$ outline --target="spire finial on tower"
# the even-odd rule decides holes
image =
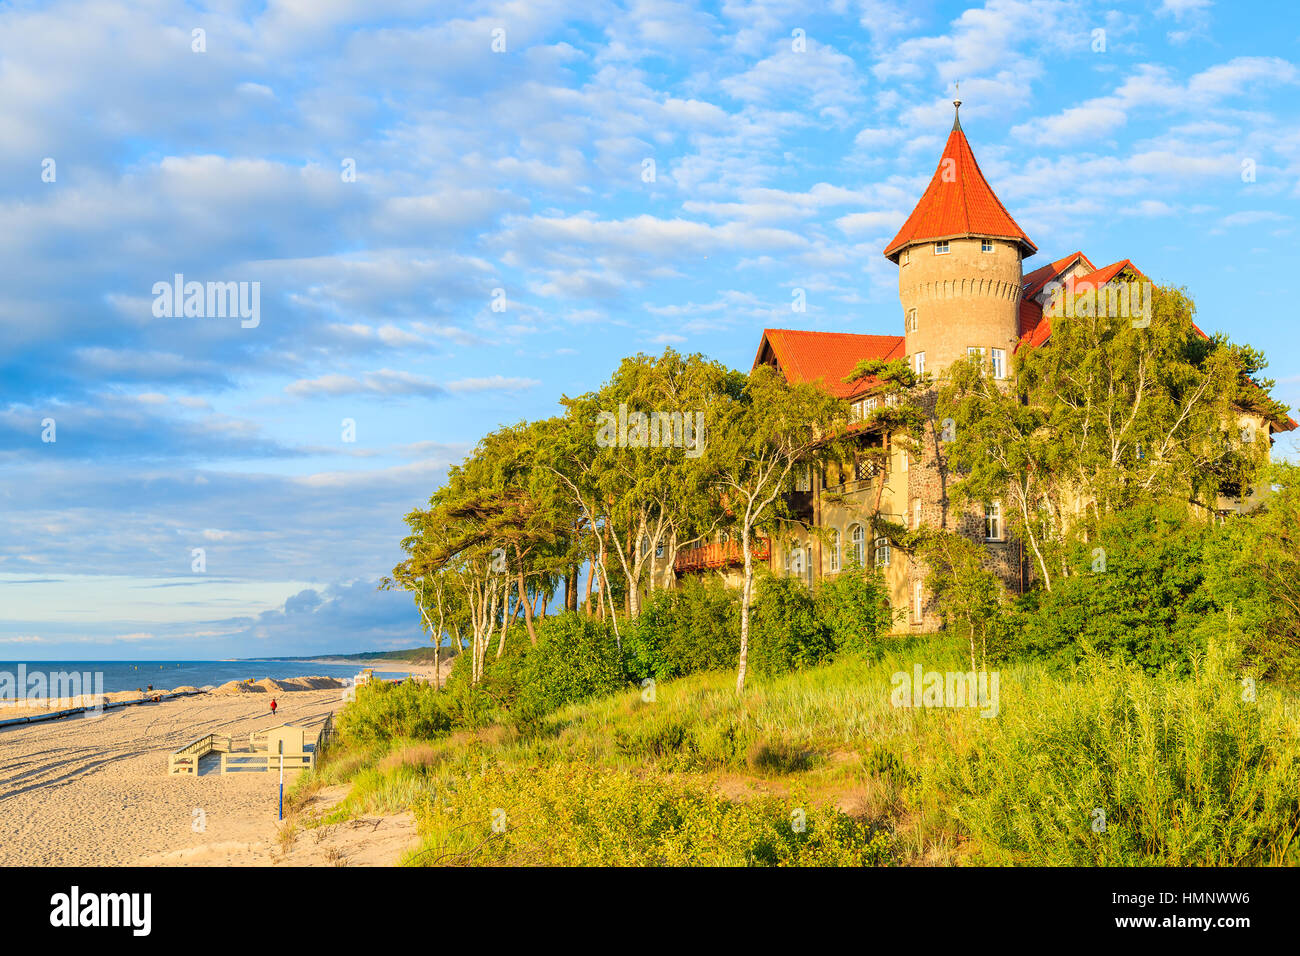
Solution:
[[[962,102],[959,98],[953,100],[953,104],[955,108],[953,131],[957,131],[961,130],[959,115],[959,109]],[[955,84],[955,91],[959,97],[959,82]]]

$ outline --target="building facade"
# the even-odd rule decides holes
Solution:
[[[883,398],[878,380],[843,381],[862,359],[907,360],[914,371],[938,376],[953,363],[979,354],[994,378],[1007,378],[1015,350],[1049,345],[1054,297],[1062,290],[1116,290],[1117,279],[1146,278],[1128,259],[1099,268],[1080,251],[1024,273],[1023,262],[1038,250],[997,197],[980,170],[960,123],[958,101],[954,124],[934,175],[914,209],[882,254],[897,265],[902,335],[874,335],[765,329],[753,364],[775,366],[790,382],[812,382],[851,404],[855,418],[866,418]],[[797,575],[811,585],[842,570],[851,560],[883,569],[900,630],[928,631],[939,627],[937,609],[924,588],[925,568],[872,530],[872,514],[912,530],[924,525],[958,531],[985,545],[990,563],[1013,594],[1027,589],[1033,572],[1023,546],[1009,534],[1000,501],[956,510],[950,500],[950,478],[930,446],[914,457],[898,446],[887,432],[866,430],[859,441],[883,454],[883,468],[876,457],[805,471],[787,502],[798,520],[755,554],[777,574]],[[679,555],[673,569],[656,568],[665,577],[715,572],[738,584],[740,554],[736,544],[723,538]],[[1264,434],[1297,427],[1294,421],[1279,423],[1244,413],[1241,424]],[[932,389],[920,401],[933,413],[936,392]],[[1225,510],[1254,503],[1221,501]],[[822,530],[810,535],[804,526]]]

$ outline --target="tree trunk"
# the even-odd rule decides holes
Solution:
[[[595,560],[594,555],[589,563],[589,569],[585,584],[585,600],[584,609],[585,613],[589,618],[591,615],[591,600],[593,584],[593,580],[595,575]]]
[[[536,646],[537,641],[533,618],[533,611],[532,606],[527,597],[525,581],[523,571],[519,570],[517,582],[518,590],[518,600],[523,606],[526,627],[532,645]]]
[[[737,683],[737,696],[743,695],[747,669],[750,610],[753,577],[752,556],[749,545],[750,537],[749,529],[745,528],[742,533],[742,547],[744,559],[744,569],[741,610],[739,659]]]

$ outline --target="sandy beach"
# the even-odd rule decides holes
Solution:
[[[336,658],[323,657],[303,662],[305,664],[319,663],[337,665],[355,665],[358,671],[368,668],[389,673],[410,674],[416,677],[432,679],[435,670],[431,663],[417,663],[381,659],[361,661],[347,660]],[[443,681],[449,674],[455,660],[444,659],[439,663]]]
[[[339,689],[293,691],[276,695],[280,708],[274,719],[269,712],[270,693],[213,693],[110,710],[93,718],[73,717],[41,723],[0,728],[0,865],[308,865],[385,864],[394,862],[413,835],[413,822],[394,818],[344,825],[297,840],[284,853],[277,838],[278,777],[274,774],[221,774],[210,757],[197,777],[169,776],[166,757],[179,747],[213,732],[236,737],[288,721],[315,730],[344,703]],[[322,794],[327,801],[341,794]]]

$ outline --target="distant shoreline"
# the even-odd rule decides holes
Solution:
[[[305,659],[304,664],[325,664],[338,666],[347,665],[355,665],[359,670],[368,669],[393,673],[408,673],[423,677],[431,677],[434,673],[432,662],[420,662],[390,659],[376,659],[358,660],[349,658],[327,657]],[[443,660],[442,667],[444,674],[449,668],[450,661]]]

